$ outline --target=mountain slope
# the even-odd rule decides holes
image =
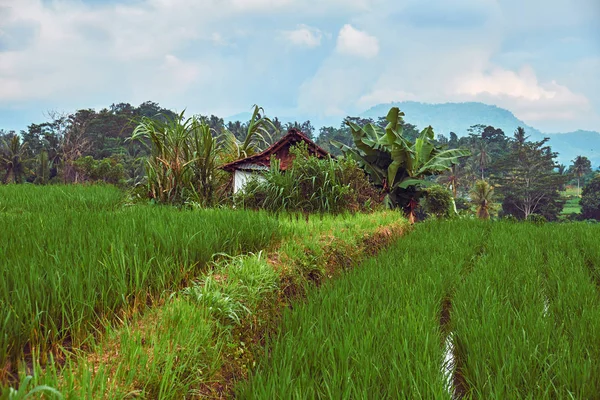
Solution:
[[[430,124],[436,133],[448,136],[451,131],[460,136],[468,135],[468,128],[473,125],[480,124],[489,125],[502,129],[507,136],[512,136],[517,127],[523,127],[532,140],[539,140],[546,136],[550,138],[549,143],[553,150],[559,153],[558,162],[569,165],[576,156],[583,155],[589,158],[595,167],[600,166],[600,133],[592,131],[579,131],[564,133],[543,133],[518,119],[509,111],[499,107],[475,102],[459,103],[430,104],[414,102],[396,102],[398,103],[380,104],[373,107],[361,114],[361,116],[375,118],[386,115],[391,106],[398,106],[406,115],[404,120],[422,129]]]

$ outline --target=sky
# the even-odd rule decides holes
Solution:
[[[508,109],[531,126],[548,133],[583,129],[600,131],[600,0],[149,0],[0,0],[0,129],[25,129],[30,122],[44,122],[50,110],[70,112],[83,108],[101,109],[119,101],[138,105],[150,99],[164,107],[195,114],[214,114],[224,117],[249,110],[254,103],[263,106],[269,115],[297,116],[298,120],[354,116],[377,104],[408,100],[434,103],[479,101]]]

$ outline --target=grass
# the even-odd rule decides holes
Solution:
[[[561,192],[562,197],[566,200],[565,204],[560,214],[566,215],[573,214],[580,214],[581,212],[580,199],[579,194],[576,187],[567,186],[565,191]]]
[[[29,387],[56,388],[67,398],[174,398],[227,395],[235,382],[246,377],[262,348],[265,334],[274,327],[283,308],[306,293],[309,288],[324,281],[379,249],[405,228],[407,222],[396,213],[383,212],[367,215],[309,216],[283,215],[276,217],[262,213],[225,210],[190,211],[158,206],[126,206],[119,190],[109,187],[43,187],[1,187],[0,219],[13,218],[11,237],[2,238],[0,252],[10,260],[1,270],[11,278],[1,283],[7,288],[7,304],[16,305],[7,313],[6,334],[1,350],[9,368],[19,370],[20,389]]]
[[[122,193],[111,187],[54,186],[50,187],[16,186],[0,186],[0,225],[6,228],[0,234],[0,325],[0,366],[15,365],[19,359],[39,353],[43,364],[48,352],[60,353],[63,345],[76,348],[83,346],[102,325],[118,317],[125,318],[149,303],[158,299],[164,291],[173,291],[183,286],[198,274],[217,252],[235,254],[263,249],[281,235],[278,221],[263,213],[222,210],[189,211],[163,207],[140,206],[130,207],[122,206]]]
[[[440,327],[441,308],[453,281],[461,270],[468,268],[471,258],[482,240],[483,224],[462,226],[472,228],[455,234],[453,226],[433,222],[419,228],[417,232],[399,240],[393,248],[364,263],[358,268],[315,291],[311,291],[306,302],[298,305],[285,314],[281,327],[269,346],[269,358],[264,359],[258,371],[247,384],[240,386],[238,396],[242,398],[450,398],[441,369],[443,358],[443,332]]]
[[[390,249],[316,291],[311,290],[306,303],[298,304],[285,314],[280,328],[271,338],[268,351],[250,380],[237,388],[239,398],[472,398],[595,398],[600,388],[600,352],[597,345],[600,335],[600,249],[597,245],[600,227],[581,223],[536,225],[527,223],[453,221],[424,223]],[[453,362],[444,361],[445,349],[451,351]]]

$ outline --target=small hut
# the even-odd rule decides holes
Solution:
[[[221,168],[226,171],[233,173],[233,192],[235,193],[242,189],[246,183],[251,177],[260,176],[266,170],[270,168],[271,155],[276,157],[280,162],[280,170],[286,170],[291,166],[293,161],[293,155],[289,153],[290,148],[298,143],[302,142],[306,142],[309,154],[320,158],[326,157],[329,153],[320,147],[299,130],[295,129],[291,129],[281,139],[263,151],[254,155],[223,165]]]

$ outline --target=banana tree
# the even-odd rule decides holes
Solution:
[[[422,188],[432,184],[426,177],[439,174],[450,169],[452,165],[457,164],[460,157],[468,156],[470,152],[465,149],[445,149],[434,144],[434,132],[431,126],[424,129],[413,143],[403,136],[403,118],[405,114],[396,107],[392,107],[386,116],[387,126],[383,129],[376,125],[371,124],[361,127],[351,122],[347,122],[352,134],[356,149],[339,142],[331,142],[337,147],[348,157],[354,158],[370,177],[373,183],[383,191],[384,195],[383,201],[389,208],[403,207],[412,224],[416,219],[415,212],[418,204],[418,200],[424,193]]]

